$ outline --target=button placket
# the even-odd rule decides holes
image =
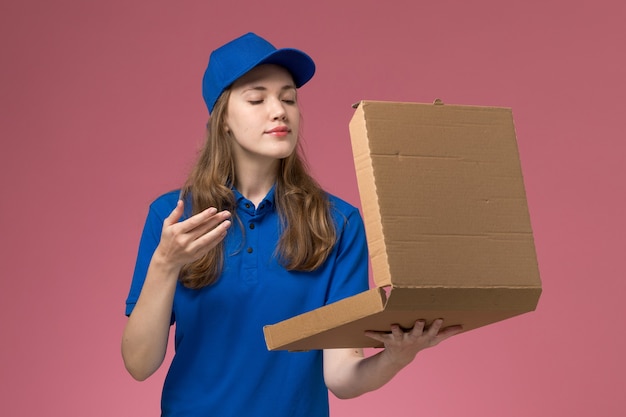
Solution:
[[[253,232],[255,228],[255,224],[253,219],[250,219],[248,226],[249,232],[248,230],[249,238],[248,240],[247,238],[248,246],[246,250],[247,254],[252,254],[254,251],[254,247],[256,246],[257,242],[256,236],[257,234]]]
[[[256,217],[256,213],[245,217],[244,224],[247,230],[244,232],[245,238],[243,259],[243,263],[245,271],[244,280],[249,284],[256,284],[258,281],[258,256],[257,252],[258,242],[258,236],[255,219]],[[247,206],[250,203],[246,203]]]

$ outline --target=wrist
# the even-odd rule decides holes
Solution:
[[[177,279],[183,265],[179,265],[169,260],[158,248],[154,253],[150,263],[150,268],[160,272],[160,275],[170,276],[175,275]]]
[[[385,348],[381,353],[386,367],[390,370],[396,373],[411,363],[415,356],[407,357],[407,355],[400,355],[396,352],[389,348]]]

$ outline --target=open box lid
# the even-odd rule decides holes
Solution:
[[[268,349],[300,350],[339,347],[375,347],[378,343],[363,336],[365,330],[387,331],[393,322],[409,327],[416,319],[444,318],[444,325],[460,324],[468,330],[534,310],[542,291],[511,110],[506,108],[446,105],[437,100],[432,104],[363,101],[358,104],[350,124],[350,133],[368,245],[376,288],[264,328]]]
[[[349,125],[358,183],[374,278],[377,286],[392,285],[398,287],[433,286],[473,287],[478,286],[540,285],[534,244],[511,110],[507,108],[445,105],[438,100],[432,104],[361,101]]]

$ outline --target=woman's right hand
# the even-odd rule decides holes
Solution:
[[[184,201],[179,200],[175,208],[164,221],[160,242],[153,256],[169,265],[179,268],[200,258],[222,241],[226,235],[227,231],[231,224],[230,218],[231,214],[227,211],[218,212],[216,208],[211,207],[183,221],[179,221],[184,211]]]
[[[179,221],[184,211],[183,201],[178,201],[176,207],[164,221],[161,234],[161,239],[152,257],[140,295],[125,327],[122,343],[122,354],[126,368],[135,379],[144,380],[155,372],[163,362],[166,352],[172,315],[172,308],[174,295],[180,270],[185,264],[195,261],[212,249],[223,240],[231,224],[229,211],[218,212],[215,208],[209,208],[183,221]]]

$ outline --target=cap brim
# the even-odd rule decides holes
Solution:
[[[275,51],[267,56],[250,69],[262,64],[273,64],[281,66],[287,69],[291,74],[297,88],[301,87],[312,78],[315,72],[315,64],[311,57],[305,53],[299,50],[290,48],[284,48]]]

